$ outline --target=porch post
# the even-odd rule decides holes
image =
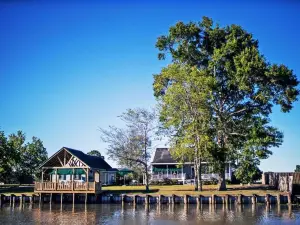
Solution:
[[[72,192],[74,189],[74,167],[72,170],[72,176],[71,174],[72,178],[72,183],[71,181],[72,187]],[[74,200],[74,196],[73,194],[73,198]],[[74,205],[74,201],[73,199],[73,203]]]
[[[55,181],[57,184],[58,179],[57,178],[57,167],[55,170]]]
[[[57,174],[57,169],[55,169],[55,190],[57,190],[57,181],[58,183]]]
[[[87,174],[86,179],[87,185],[86,186],[86,190],[88,190],[89,180],[89,168],[87,168],[86,173]]]
[[[167,171],[167,179],[168,177],[168,164],[166,165]]]
[[[44,171],[42,167],[42,178],[41,182],[42,180],[42,185],[40,186],[42,186],[41,190],[43,190],[43,179]]]

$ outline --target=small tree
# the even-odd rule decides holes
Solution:
[[[149,191],[149,176],[148,172],[149,162],[151,155],[151,151],[152,141],[154,137],[156,125],[156,115],[154,111],[149,111],[145,109],[138,108],[136,109],[129,109],[119,117],[125,122],[126,128],[118,128],[111,125],[108,130],[100,128],[102,142],[103,141],[108,144],[107,150],[107,154],[109,158],[114,160],[121,166],[127,167],[131,168],[138,167],[142,168],[143,172],[146,176],[146,190]]]
[[[296,165],[295,173],[296,172],[300,172],[300,165]]]
[[[104,160],[104,156],[102,156],[100,152],[97,150],[92,150],[86,154],[88,155],[100,157],[102,157]]]
[[[237,179],[243,184],[252,183],[257,180],[261,179],[262,173],[262,172],[258,167],[259,163],[259,159],[255,159],[255,157],[251,156],[247,157],[246,155],[243,159],[238,162],[237,169],[236,169],[234,174]]]

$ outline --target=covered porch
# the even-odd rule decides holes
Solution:
[[[40,193],[99,193],[101,190],[101,184],[100,179],[101,171],[106,171],[105,169],[93,168],[88,165],[91,161],[92,158],[79,151],[67,148],[62,148],[45,162],[40,168],[41,170],[41,175],[39,181],[35,182],[34,191]]]
[[[59,193],[66,192],[66,193],[73,192],[82,192],[93,193],[101,191],[101,182],[95,180],[99,180],[100,171],[93,171],[88,168],[45,168],[44,166],[41,179],[39,182],[35,182],[35,192],[48,192],[55,193],[55,192]]]
[[[176,166],[172,165],[154,165],[156,166],[152,166],[152,172],[151,179],[154,180],[172,179],[181,180],[185,180],[186,178],[186,173],[184,173],[183,167],[181,168],[177,168]]]
[[[194,166],[192,163],[188,163],[183,165],[175,164],[152,164],[152,169],[151,180],[156,180],[171,179],[183,181],[193,179],[195,178],[195,173]],[[213,170],[212,166],[208,163],[204,162],[201,167],[201,179],[209,181],[210,180],[218,179],[218,174],[214,173]],[[227,163],[225,169],[225,179],[231,180],[231,170],[230,165],[231,164]]]

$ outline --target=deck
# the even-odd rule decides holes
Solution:
[[[71,181],[67,182],[36,182],[35,185],[34,192],[41,193],[97,193],[101,192],[102,187],[100,182],[80,182]]]

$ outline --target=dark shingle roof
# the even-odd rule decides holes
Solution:
[[[112,169],[112,168],[103,158],[95,156],[88,155],[79,150],[74,149],[66,147],[62,147],[65,149],[71,153],[71,154],[75,156],[90,167],[93,168],[103,169],[108,170]]]
[[[157,148],[155,152],[155,153],[152,163],[177,163],[172,157],[168,148]]]
[[[108,169],[108,171],[116,171],[114,172],[120,171],[116,168],[110,168],[112,169]]]

